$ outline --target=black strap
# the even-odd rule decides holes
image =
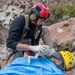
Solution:
[[[10,58],[11,57],[19,51],[14,50],[8,57],[8,61]]]
[[[39,43],[39,42],[41,35],[42,31],[42,27],[41,25],[40,29],[41,27],[40,32],[37,38],[35,40],[35,36],[33,36],[32,41],[33,41],[33,45],[38,45]],[[36,42],[35,43],[35,41],[36,41]]]

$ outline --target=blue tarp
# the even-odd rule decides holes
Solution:
[[[5,67],[4,69],[0,71],[0,75],[64,75],[64,73],[59,69],[54,65],[56,64],[53,64],[50,60],[43,58],[31,59],[31,63],[29,65],[28,63],[28,59],[26,58],[25,58],[22,57],[18,58],[12,62],[9,66]]]

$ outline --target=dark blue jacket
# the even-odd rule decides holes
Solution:
[[[12,23],[10,28],[8,37],[6,42],[7,44],[8,49],[9,48],[16,49],[16,45],[17,45],[20,39],[22,34],[21,34],[23,30],[24,24],[25,26],[25,21],[24,16],[19,16],[21,17],[17,17]]]
[[[21,39],[21,38],[23,31],[25,23],[25,17],[23,16],[19,16],[21,17],[18,17],[13,21],[9,31],[9,33],[6,43],[7,41],[7,47],[9,48],[16,49],[16,45],[18,44]],[[29,21],[29,27],[32,28],[30,29],[34,31],[35,27],[33,30],[33,26],[36,26]],[[38,38],[37,43],[39,40]],[[30,35],[29,33],[28,35]],[[30,32],[31,32],[31,31],[30,30]]]

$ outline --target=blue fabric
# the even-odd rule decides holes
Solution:
[[[53,64],[50,60],[43,58],[31,59],[31,63],[29,65],[28,63],[28,59],[26,58],[21,57],[19,58],[18,58],[11,63],[12,64],[6,67],[2,70],[0,71],[0,75],[64,75],[64,73],[61,73],[63,72],[54,65],[56,64]]]

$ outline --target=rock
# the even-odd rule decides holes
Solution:
[[[72,31],[74,34],[75,36],[75,23],[72,27]]]
[[[72,46],[75,50],[75,41],[73,41]]]
[[[8,59],[8,55],[6,54],[0,54],[0,58],[3,59]]]
[[[0,69],[4,68],[6,65],[8,61],[8,55],[6,54],[0,54]]]

